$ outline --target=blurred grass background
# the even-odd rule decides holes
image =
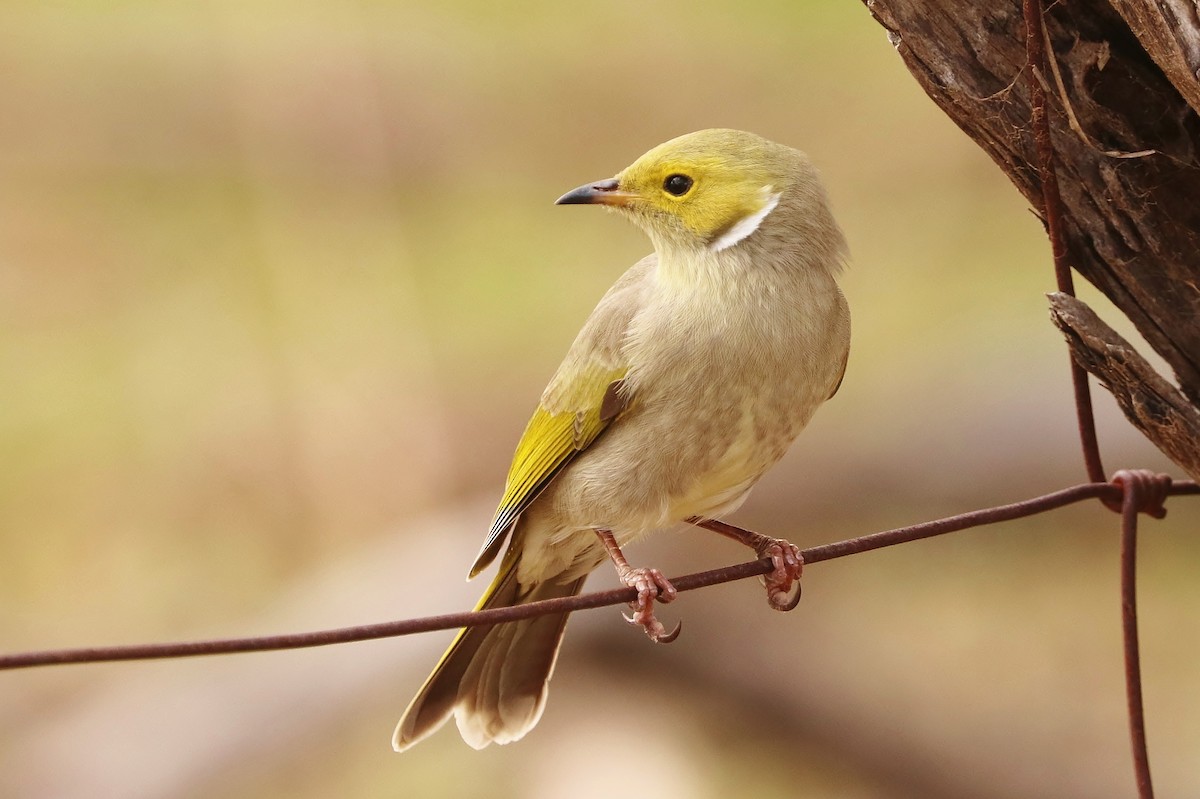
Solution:
[[[1040,295],[1054,286],[1044,234],[1016,191],[919,90],[862,4],[851,2],[521,4],[403,2],[7,3],[0,7],[0,634],[3,650],[223,634],[242,624],[287,617],[294,629],[467,607],[481,587],[458,585],[498,497],[511,449],[545,381],[602,291],[649,247],[637,230],[605,214],[550,205],[567,188],[610,175],[659,141],[700,127],[737,126],[806,149],[823,170],[853,253],[844,284],[854,315],[854,347],[844,386],[737,518],[805,546],[1017,498],[1081,480],[1064,349]],[[14,796],[63,796],[54,741],[67,742],[79,786],[107,767],[122,796],[606,796],[641,773],[685,796],[1122,796],[1131,794],[1120,679],[1115,517],[1091,507],[811,568],[800,612],[775,619],[750,587],[726,587],[677,605],[688,626],[678,645],[654,650],[605,611],[574,621],[545,720],[521,745],[474,754],[449,730],[401,758],[387,749],[388,734],[444,638],[230,660],[17,672],[0,678],[0,783]],[[1151,757],[1163,796],[1187,796],[1200,778],[1200,595],[1195,507],[1182,500],[1144,535],[1142,615]],[[237,686],[256,668],[283,684],[290,669],[322,663],[307,691],[316,714],[255,716],[253,691],[232,710],[187,716],[164,704],[110,712],[97,740],[72,721],[97,697],[149,679],[204,685],[219,668]],[[357,596],[349,577],[344,616],[286,615],[330,569],[399,552],[385,568],[395,592]],[[635,555],[674,573],[746,557],[734,548],[679,533],[646,543]],[[1126,425],[1105,393],[1097,395],[1107,466],[1170,466]],[[146,775],[205,736],[238,726],[250,745],[154,783]],[[139,740],[124,713],[155,717],[172,734]],[[424,521],[460,512],[435,542]],[[1116,312],[1084,290],[1111,323]],[[364,660],[379,670],[349,678]]]

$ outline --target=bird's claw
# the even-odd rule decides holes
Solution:
[[[619,576],[625,583],[638,591],[638,599],[629,604],[633,611],[632,616],[623,614],[625,620],[631,624],[641,626],[648,637],[656,643],[670,643],[678,637],[681,629],[681,621],[670,633],[655,616],[653,607],[656,600],[665,604],[674,600],[678,593],[674,586],[659,570],[651,568],[630,568]]]
[[[679,621],[671,631],[667,632],[665,626],[660,623],[651,611],[644,615],[640,610],[631,615],[622,614],[623,618],[630,624],[642,626],[646,634],[653,642],[663,644],[671,643],[678,638],[683,623]]]
[[[767,539],[755,549],[760,557],[770,558],[774,567],[772,571],[763,576],[763,581],[768,593],[768,603],[772,609],[786,612],[794,609],[799,603],[801,596],[800,580],[803,568],[803,560],[797,547],[784,539]]]

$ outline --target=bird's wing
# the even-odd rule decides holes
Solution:
[[[538,495],[575,456],[588,447],[624,407],[626,400],[621,390],[625,370],[598,370],[576,378],[581,383],[574,409],[554,413],[539,405],[529,423],[517,447],[508,476],[504,494],[482,550],[469,574],[474,577],[494,559],[506,535],[519,516]]]
[[[469,575],[473,577],[493,562],[510,530],[522,513],[574,457],[585,450],[630,404],[630,393],[624,379],[630,367],[624,361],[623,344],[630,322],[639,308],[656,259],[652,255],[635,265],[610,289],[589,318],[542,397],[516,449],[503,496],[486,539]]]

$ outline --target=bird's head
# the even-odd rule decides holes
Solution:
[[[711,128],[682,136],[655,147],[613,178],[583,185],[558,199],[558,204],[599,204],[623,212],[648,233],[659,251],[684,250],[718,253],[756,239],[760,245],[772,238],[798,239],[808,238],[805,228],[816,222],[822,228],[833,224],[817,174],[803,153],[743,131]],[[839,246],[841,239],[835,225],[831,228]]]

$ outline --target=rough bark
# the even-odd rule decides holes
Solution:
[[[1071,0],[1047,4],[1046,23],[1051,69],[1041,78],[1049,97],[1049,115],[1066,215],[1066,239],[1073,267],[1107,295],[1173,369],[1181,390],[1193,407],[1200,405],[1200,115],[1200,18],[1192,0]],[[905,63],[931,98],[994,159],[1036,210],[1041,208],[1041,191],[1031,130],[1022,11],[1019,0],[983,3],[972,0],[864,0],[873,15],[884,26]]]
[[[1114,396],[1129,420],[1194,479],[1200,481],[1200,413],[1181,392],[1156,372],[1150,364],[1126,341],[1106,324],[1084,303],[1069,295],[1055,293],[1050,295],[1052,319],[1066,337],[1076,361],[1102,381]]]

